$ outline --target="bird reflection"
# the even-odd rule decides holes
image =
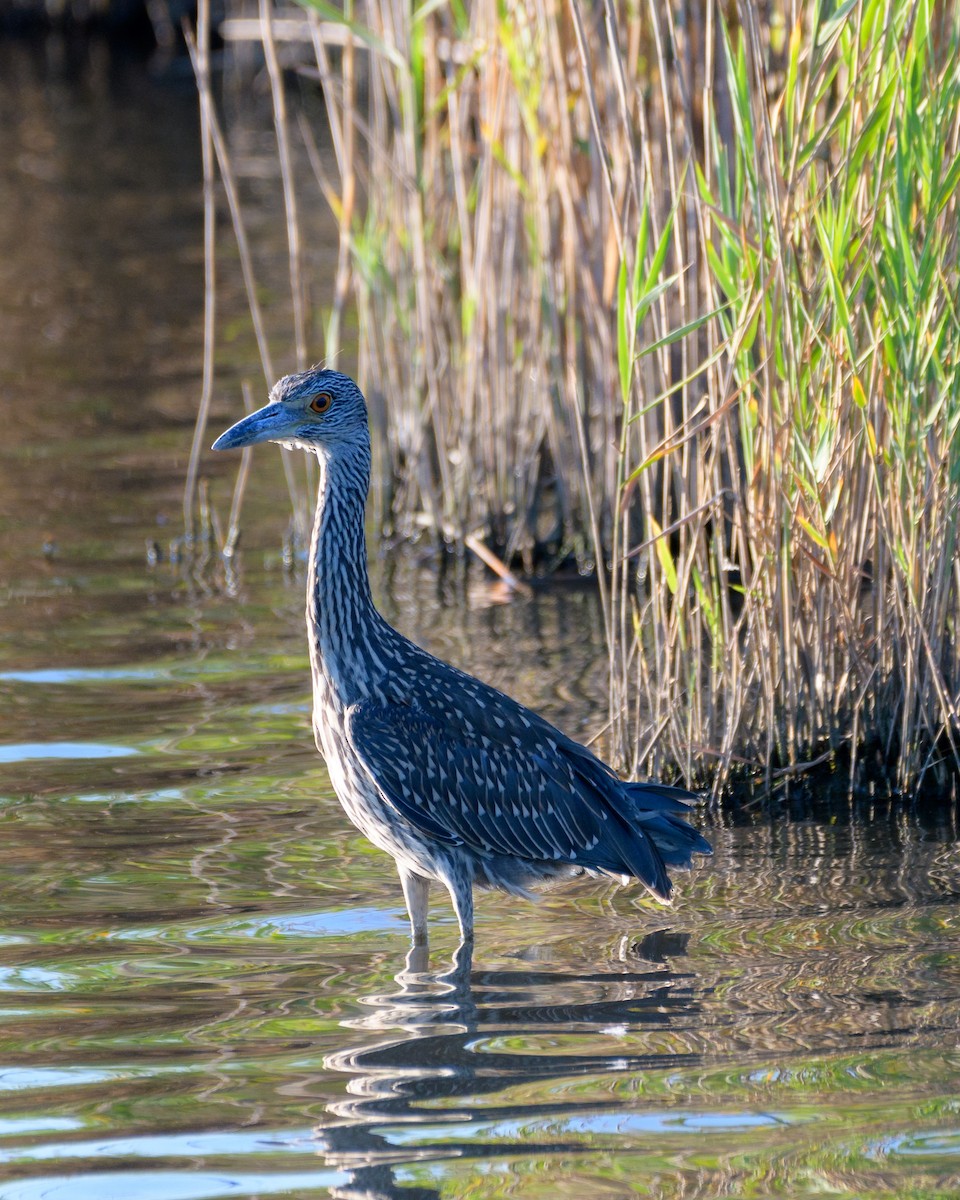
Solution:
[[[624,961],[608,971],[554,972],[538,969],[475,970],[462,949],[444,971],[429,971],[425,947],[412,947],[394,990],[362,999],[369,1012],[343,1022],[344,1028],[357,1033],[356,1043],[324,1058],[325,1068],[350,1076],[345,1096],[330,1103],[316,1136],[329,1165],[349,1174],[349,1181],[330,1191],[342,1200],[429,1200],[442,1194],[431,1186],[416,1185],[412,1164],[463,1158],[503,1158],[503,1125],[510,1122],[510,1156],[581,1152],[583,1143],[544,1139],[543,1120],[583,1113],[583,1096],[543,1103],[544,1084],[556,1079],[614,1074],[693,1064],[698,1053],[628,1053],[638,1040],[626,1035],[688,1027],[699,1011],[692,974],[671,970],[668,959],[685,954],[688,934],[660,930],[621,948]],[[551,1038],[571,1036],[594,1051],[543,1053]],[[594,1111],[620,1109],[622,1099],[589,1103]],[[524,1047],[534,1033],[538,1039],[536,1053]],[[524,1097],[523,1085],[534,1085],[537,1093]],[[482,1098],[505,1094],[502,1103]]]

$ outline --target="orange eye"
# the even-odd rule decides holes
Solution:
[[[322,414],[328,411],[333,402],[333,398],[331,394],[327,392],[320,392],[311,401],[309,407],[313,413]]]

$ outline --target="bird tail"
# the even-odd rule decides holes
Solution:
[[[576,771],[603,799],[618,819],[605,823],[604,830],[606,844],[620,862],[615,867],[609,862],[596,865],[610,873],[622,873],[623,869],[640,880],[656,898],[668,903],[673,889],[666,867],[690,867],[694,853],[712,855],[712,848],[707,840],[683,819],[700,797],[683,789],[657,783],[636,783],[623,781],[607,766],[575,743],[569,752]]]
[[[657,899],[668,903],[671,897],[672,886],[666,867],[664,857],[655,841],[642,830],[623,822],[611,822],[615,827],[608,831],[609,844],[614,848],[620,864],[612,873],[622,875],[627,872],[642,882]]]
[[[613,838],[618,853],[628,871],[642,882],[657,899],[668,903],[672,892],[672,885],[667,867],[690,867],[694,853],[712,855],[712,848],[705,838],[683,819],[695,797],[691,793],[664,785],[620,782],[611,799],[611,805],[622,819],[622,829]]]
[[[712,855],[712,847],[706,839],[683,819],[698,796],[683,789],[652,783],[622,783],[622,790],[627,802],[624,813],[632,825],[637,826],[652,839],[667,866],[690,867],[693,854]]]

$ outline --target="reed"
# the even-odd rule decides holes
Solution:
[[[535,0],[428,0],[415,9],[399,0],[304,1],[304,27],[324,96],[338,174],[325,171],[314,128],[299,122],[310,159],[339,224],[341,245],[324,351],[335,359],[354,309],[359,376],[389,437],[382,514],[404,533],[428,525],[453,542],[477,539],[502,559],[533,571],[567,559],[599,576],[610,661],[610,748],[628,768],[720,785],[735,770],[793,774],[814,762],[844,759],[853,781],[865,752],[903,789],[954,778],[960,768],[957,515],[960,510],[960,274],[957,269],[960,163],[960,2],[865,0],[799,5],[789,19],[750,0],[722,9],[712,0],[689,5]],[[303,296],[300,259],[291,233],[292,294]],[[284,189],[292,189],[290,152],[281,140]]]

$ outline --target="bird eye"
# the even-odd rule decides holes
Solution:
[[[328,392],[320,392],[310,401],[309,408],[315,413],[322,414],[328,411],[333,402],[333,396]]]

